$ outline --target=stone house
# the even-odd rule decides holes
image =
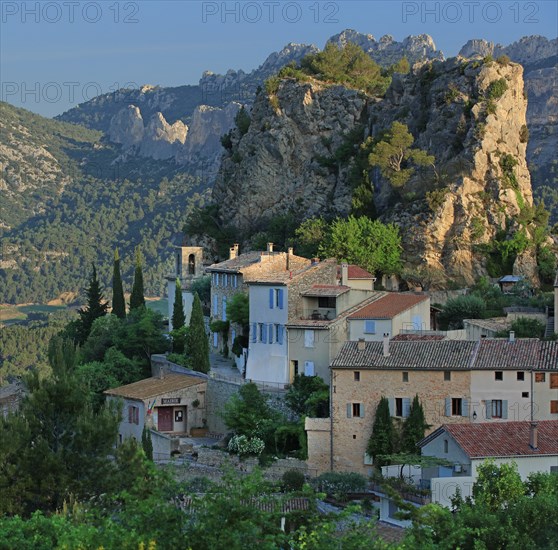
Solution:
[[[311,263],[308,259],[295,255],[290,247],[287,252],[277,252],[273,250],[273,243],[268,243],[267,250],[239,254],[239,245],[235,244],[230,249],[229,259],[212,265],[207,268],[207,272],[211,275],[211,299],[210,320],[227,320],[227,304],[236,293],[248,293],[247,283],[261,277],[276,273],[284,276],[307,266]],[[214,351],[223,350],[224,344],[222,333],[213,332],[211,342]],[[242,327],[232,325],[228,333],[227,342],[229,350],[231,350],[235,337],[241,334]]]
[[[387,293],[379,299],[364,306],[349,316],[349,339],[355,341],[362,338],[366,341],[381,341],[385,333],[391,337],[396,336],[405,330],[422,331],[430,331],[430,297],[424,294],[406,293]]]
[[[193,428],[202,428],[206,422],[205,412],[206,408],[205,399],[207,383],[207,377],[203,375],[199,376],[193,376],[181,374],[163,374],[158,377],[152,377],[130,384],[104,391],[109,401],[117,401],[122,403],[122,417],[119,428],[119,442],[131,437],[140,442],[144,426],[151,429],[170,435],[188,435]]]
[[[16,381],[0,387],[0,416],[6,418],[8,414],[17,412],[19,408],[20,403],[27,393],[25,386],[21,380],[16,380]]]
[[[530,419],[532,413],[535,420],[558,420],[558,342],[543,342],[531,340],[494,340],[468,341],[448,340],[390,341],[386,339],[382,342],[346,342],[331,366],[331,408],[328,431],[325,419],[307,419],[307,427],[310,465],[321,471],[328,470],[357,471],[368,475],[372,469],[372,460],[364,453],[370,436],[376,408],[382,395],[388,398],[391,415],[400,422],[408,416],[412,399],[417,394],[423,406],[427,423],[434,429],[443,424],[461,424],[487,421],[497,423]]]

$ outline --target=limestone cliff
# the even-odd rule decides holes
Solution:
[[[415,265],[427,265],[444,271],[448,277],[470,282],[485,271],[484,259],[474,245],[490,242],[499,230],[510,230],[510,222],[524,207],[532,204],[532,191],[525,157],[526,143],[522,138],[527,102],[523,92],[522,66],[513,63],[475,62],[456,58],[415,67],[409,76],[396,75],[384,99],[368,97],[361,92],[340,86],[283,79],[274,97],[259,93],[252,111],[250,128],[244,136],[234,132],[232,148],[223,160],[213,193],[215,201],[222,206],[223,221],[249,234],[265,225],[272,216],[291,210],[298,217],[346,215],[350,213],[354,182],[349,178],[355,157],[343,163],[335,153],[356,135],[354,151],[367,136],[377,136],[396,120],[407,124],[415,139],[415,146],[435,156],[435,167],[419,170],[402,189],[394,189],[375,168],[368,173],[374,189],[374,203],[383,220],[396,222],[401,228],[406,260]],[[506,159],[510,160],[514,169],[504,169]]]

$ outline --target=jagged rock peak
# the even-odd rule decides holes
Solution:
[[[274,52],[267,57],[263,64],[259,67],[258,71],[262,71],[271,73],[276,72],[292,61],[297,61],[309,54],[318,52],[320,50],[314,45],[290,43],[278,52]]]
[[[484,39],[471,39],[460,50],[458,56],[466,58],[472,58],[479,57],[483,58],[488,55],[492,55],[494,52],[494,43],[488,41]]]
[[[444,60],[443,52],[437,50],[433,38],[426,34],[422,34],[417,36],[408,36],[401,42],[396,41],[391,35],[384,35],[377,41],[373,35],[360,33],[352,29],[347,29],[332,37],[327,41],[342,47],[348,43],[352,43],[358,45],[380,65],[388,65],[397,61],[405,55],[411,63],[427,59],[431,60],[435,59]]]
[[[136,145],[141,142],[144,136],[144,124],[140,109],[134,105],[129,105],[115,114],[111,119],[108,134],[110,141],[121,144],[126,149]]]

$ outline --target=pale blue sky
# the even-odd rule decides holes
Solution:
[[[537,34],[555,39],[558,31],[557,3],[553,1],[475,1],[461,2],[362,1],[340,0],[335,2],[310,0],[212,1],[129,0],[85,1],[1,1],[0,38],[0,69],[1,99],[47,116],[56,115],[99,93],[105,93],[129,83],[174,86],[197,83],[203,71],[224,72],[229,68],[251,70],[263,62],[270,52],[280,50],[287,42],[314,43],[321,48],[330,36],[348,27],[379,38],[387,33],[399,40],[413,34],[429,33],[446,56],[454,56],[469,38],[483,38],[507,45],[523,36]]]

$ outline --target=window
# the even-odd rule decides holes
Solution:
[[[281,344],[282,343],[280,333],[281,326],[279,324],[275,324],[274,327],[274,341]]]
[[[354,371],[354,381],[360,381],[360,371]]]
[[[364,325],[365,323],[364,329],[364,333],[367,334],[375,334],[376,332],[376,328],[375,321],[371,320],[365,320]]]
[[[444,453],[446,453],[446,455],[449,451],[449,443],[447,439],[445,440],[444,441]]]
[[[558,466],[550,466],[550,473],[557,474],[558,476]]]
[[[452,416],[462,416],[462,405],[463,403],[461,398],[452,398]]]
[[[520,381],[524,381],[525,379],[525,373],[521,371],[517,372],[517,380]]]
[[[347,403],[347,416],[348,418],[357,417],[364,417],[364,404],[360,403]]]
[[[558,400],[551,400],[550,403],[550,413],[553,414],[558,414]]]
[[[283,310],[283,289],[277,289],[269,288],[269,305],[270,309],[278,308]]]
[[[258,340],[265,343],[266,341],[266,336],[265,325],[262,323],[258,323]]]
[[[305,330],[304,335],[304,347],[309,348],[314,348],[314,331],[312,330]]]
[[[492,400],[491,405],[491,416],[494,418],[502,418],[502,400]]]
[[[444,381],[451,381],[451,371],[444,371]]]
[[[404,382],[408,382],[409,380],[409,373],[407,372],[403,372],[402,375],[402,381]]]
[[[545,382],[545,373],[535,373],[535,382],[538,383]]]
[[[334,309],[336,306],[336,298],[334,297],[318,297],[318,307],[321,308],[330,308]]]
[[[400,417],[404,416],[403,415],[403,398],[396,398],[395,401],[395,416]]]
[[[194,275],[195,273],[195,256],[194,254],[190,254],[188,258],[188,274],[190,275]]]
[[[131,405],[129,405],[128,410],[128,422],[131,423],[135,424],[139,424],[139,408],[135,406]]]
[[[558,373],[551,373],[550,376],[550,388],[553,389],[558,389]]]
[[[224,274],[224,285],[225,287],[228,286],[228,274]]]
[[[529,398],[529,392],[522,392],[522,398]]]
[[[502,381],[503,379],[503,372],[501,371],[496,371],[495,374],[495,380],[498,381]]]

